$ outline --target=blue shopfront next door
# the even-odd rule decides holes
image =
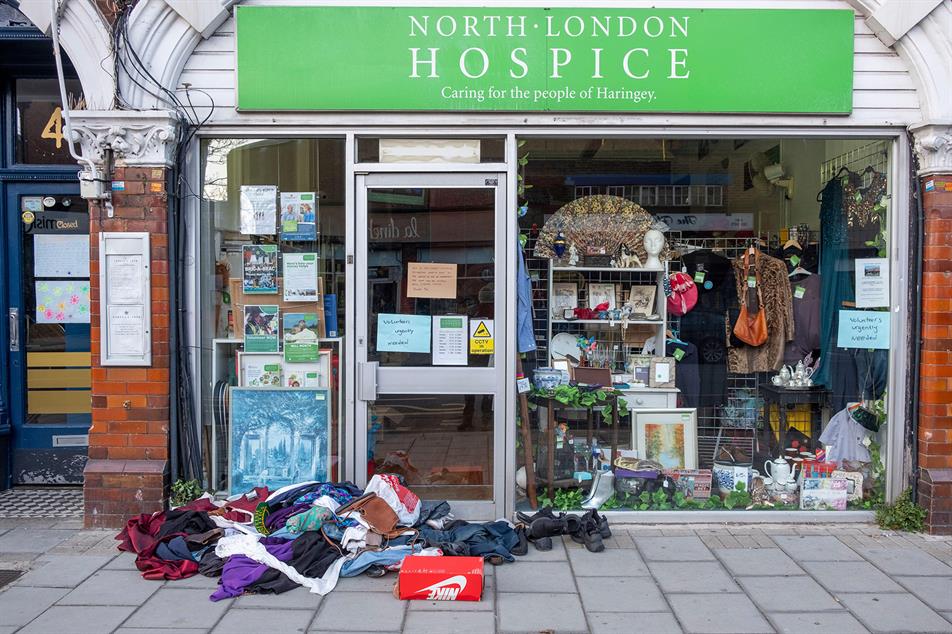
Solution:
[[[86,202],[78,196],[78,186],[73,183],[17,183],[5,183],[2,207],[5,274],[0,282],[6,308],[4,369],[2,378],[9,419],[8,482],[15,484],[80,484],[86,460],[91,412],[89,244],[89,219]]]

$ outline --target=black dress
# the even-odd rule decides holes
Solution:
[[[699,382],[698,407],[716,407],[725,405],[727,401],[727,364],[726,323],[728,310],[737,303],[733,269],[730,260],[710,250],[699,250],[682,256],[682,262],[695,281],[698,291],[698,301],[693,309],[680,318],[680,339],[695,344],[698,350],[698,364]],[[698,272],[703,273],[703,282],[696,276]]]

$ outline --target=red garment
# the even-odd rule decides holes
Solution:
[[[158,538],[158,532],[165,520],[165,511],[151,515],[142,514],[129,520],[126,526],[115,538],[121,542],[117,549],[137,554],[136,567],[142,572],[145,579],[159,580],[164,579],[181,579],[195,575],[198,571],[198,562],[186,560],[167,561],[154,556],[155,550],[161,542],[186,533],[174,533]]]

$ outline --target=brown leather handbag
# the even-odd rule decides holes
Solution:
[[[369,493],[354,500],[345,506],[338,509],[337,514],[342,515],[353,512],[358,513],[372,531],[386,537],[392,537],[401,534],[405,529],[398,529],[399,518],[394,510],[381,498],[374,493]]]
[[[768,331],[761,289],[761,282],[758,264],[760,254],[759,250],[751,249],[744,253],[744,272],[742,285],[743,289],[739,316],[733,330],[735,336],[746,344],[754,347],[763,345],[768,340]],[[750,252],[754,252],[754,260],[755,282],[757,292],[758,310],[752,315],[748,308],[748,298],[750,259]]]

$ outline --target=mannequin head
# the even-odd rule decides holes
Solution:
[[[657,257],[661,252],[663,248],[665,240],[664,235],[659,231],[655,229],[651,229],[645,233],[644,240],[644,248],[649,256]]]

